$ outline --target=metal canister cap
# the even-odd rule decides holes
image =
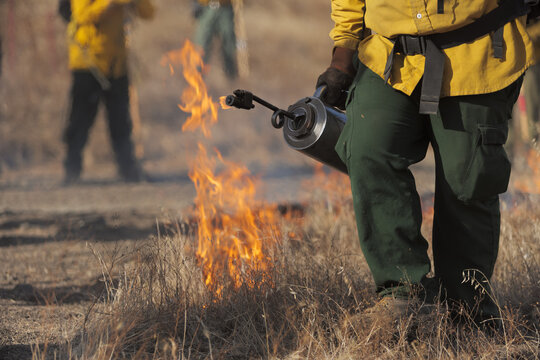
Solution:
[[[298,138],[305,136],[310,133],[315,121],[314,116],[315,116],[313,107],[310,103],[310,98],[306,98],[302,100],[293,105],[287,110],[298,116],[295,120],[289,119],[286,122],[285,126],[287,129],[286,131],[292,136]]]
[[[295,124],[292,119],[287,119],[283,131],[284,137],[287,143],[293,148],[297,150],[306,149],[313,145],[320,137],[325,127],[327,117],[324,105],[319,98],[309,97],[301,100],[289,107],[287,111],[297,114],[302,115],[303,119],[297,119]]]

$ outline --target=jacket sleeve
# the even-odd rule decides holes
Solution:
[[[145,19],[152,19],[154,15],[155,9],[151,1],[152,0],[139,0],[136,4],[136,13],[140,18]]]
[[[331,5],[331,17],[335,24],[334,28],[330,31],[330,38],[333,40],[336,47],[342,47],[356,50],[362,37],[362,32],[364,24],[365,0],[332,0]]]
[[[101,18],[105,14],[109,8],[111,4],[111,0],[96,0],[92,1],[86,0],[71,0],[72,12],[72,17],[78,24],[97,23]]]

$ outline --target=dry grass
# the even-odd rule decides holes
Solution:
[[[483,359],[537,359],[540,354],[540,321],[539,226],[540,206],[529,202],[504,215],[500,256],[493,281],[502,310],[506,332],[497,336],[488,336],[471,326],[456,326],[450,321],[443,305],[419,322],[407,317],[396,324],[382,316],[373,318],[366,315],[366,309],[376,301],[369,273],[357,243],[350,199],[330,199],[321,193],[313,195],[302,225],[284,220],[283,234],[296,234],[279,238],[279,245],[271,255],[275,266],[271,274],[274,283],[272,287],[228,289],[218,298],[205,288],[192,248],[195,239],[191,236],[157,237],[138,250],[132,260],[117,273],[118,285],[111,285],[108,300],[96,306],[77,344],[71,345],[71,357],[76,358],[245,359],[258,358],[281,359],[311,358],[316,359],[398,359],[402,358]],[[256,281],[258,274],[243,274]]]

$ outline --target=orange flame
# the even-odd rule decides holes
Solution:
[[[434,209],[433,205],[428,205],[422,212],[423,222],[426,223],[431,223],[433,222],[434,214]]]
[[[219,295],[223,287],[222,281],[225,276],[231,279],[235,287],[239,287],[244,283],[255,286],[248,274],[254,272],[261,273],[271,269],[271,260],[267,254],[266,246],[272,244],[278,236],[274,207],[257,207],[255,199],[256,188],[248,170],[244,167],[224,160],[218,152],[217,158],[209,158],[203,145],[199,143],[199,152],[189,175],[197,190],[195,202],[196,214],[198,221],[198,236],[197,257],[202,268],[205,283]],[[218,161],[226,166],[219,175],[214,172]],[[259,280],[268,283],[269,279],[264,277]]]
[[[535,149],[531,149],[528,153],[527,158],[527,163],[532,173],[532,177],[525,179],[519,179],[514,182],[514,187],[519,190],[523,192],[529,193],[540,194],[540,152]]]
[[[196,255],[203,274],[205,284],[219,297],[229,280],[236,289],[245,284],[251,287],[263,284],[273,284],[268,272],[272,267],[272,262],[268,252],[280,235],[277,225],[275,206],[259,206],[255,200],[256,188],[255,183],[247,168],[224,160],[218,151],[216,157],[209,157],[204,146],[199,142],[197,156],[194,160],[189,176],[196,188],[195,208],[194,212],[198,225],[197,233],[198,237]],[[182,127],[183,131],[200,129],[205,137],[210,137],[210,126],[217,122],[218,105],[209,97],[200,72],[204,67],[200,54],[188,40],[181,50],[168,53],[162,62],[173,63],[177,61],[183,65],[183,74],[188,84],[181,96],[183,103],[180,107],[183,111],[190,112],[191,116]],[[220,173],[216,173],[217,166],[224,167]],[[257,284],[254,279],[253,274],[257,274]]]
[[[222,96],[219,98],[220,104],[222,109],[231,109],[232,107],[226,104],[226,96]]]
[[[199,127],[206,138],[210,137],[210,131],[208,127],[218,122],[218,104],[214,102],[209,95],[201,73],[205,68],[202,58],[202,52],[198,49],[187,39],[182,49],[169,52],[161,60],[162,65],[169,65],[170,73],[175,74],[174,65],[181,64],[183,67],[183,75],[188,84],[188,86],[181,95],[181,103],[177,106],[183,111],[191,114],[182,127],[182,131],[195,131]]]

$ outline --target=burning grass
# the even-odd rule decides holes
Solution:
[[[271,254],[273,267],[263,275],[272,277],[272,283],[265,281],[257,271],[242,274],[250,280],[238,287],[231,283],[218,295],[205,285],[204,277],[193,248],[196,243],[195,235],[182,235],[155,238],[138,251],[132,262],[121,271],[118,284],[111,285],[110,300],[97,306],[92,313],[80,343],[72,348],[73,358],[140,358],[187,359],[314,358],[318,359],[343,358],[490,358],[516,358],[533,359],[539,356],[540,303],[540,243],[540,207],[536,204],[526,204],[530,210],[521,213],[520,208],[504,213],[501,250],[494,279],[505,322],[505,335],[489,337],[471,327],[453,325],[442,307],[416,324],[407,318],[395,325],[381,317],[367,321],[366,309],[375,302],[372,282],[356,241],[351,201],[329,204],[329,199],[315,194],[308,205],[302,223],[283,218],[280,226],[282,234],[279,245]]]
[[[272,281],[264,275],[274,266],[269,255],[280,234],[276,224],[276,206],[256,206],[255,194],[256,188],[255,183],[246,167],[225,161],[218,152],[217,158],[209,157],[204,147],[199,143],[199,151],[190,175],[197,192],[194,214],[197,221],[197,254],[198,263],[202,267],[206,285],[219,295],[223,289],[225,281],[231,280],[237,289],[247,282],[252,289],[259,283],[264,284]],[[257,271],[261,276],[257,283],[253,283],[250,278],[242,275]],[[225,165],[225,169],[216,175],[216,160]]]

